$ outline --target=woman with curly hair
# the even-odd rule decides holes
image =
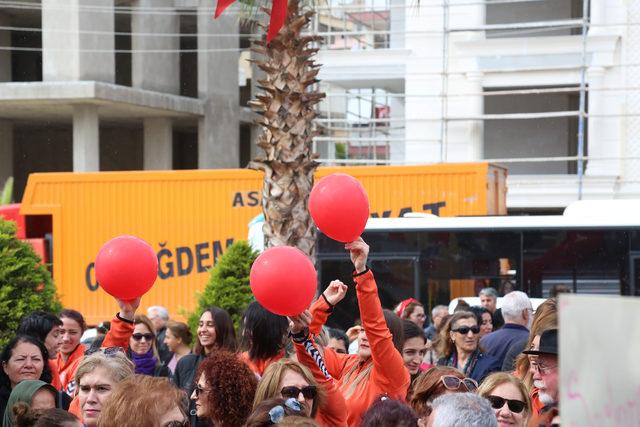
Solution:
[[[198,369],[197,380],[191,399],[195,402],[196,414],[199,418],[206,418],[217,427],[235,427],[243,425],[251,411],[257,385],[257,380],[255,375],[247,365],[234,353],[222,350],[218,350],[212,353],[203,360]]]

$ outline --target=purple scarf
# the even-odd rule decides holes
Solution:
[[[155,372],[155,370],[157,363],[157,359],[153,353],[153,349],[150,349],[147,353],[143,354],[138,354],[132,351],[131,354],[132,361],[134,362],[136,374],[141,374],[153,376]]]

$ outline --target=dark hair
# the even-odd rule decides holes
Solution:
[[[171,332],[176,338],[180,338],[185,345],[190,346],[192,339],[192,334],[190,330],[188,325],[182,322],[178,322],[170,319],[167,323],[166,328],[171,331]],[[216,335],[217,337],[217,330]]]
[[[398,400],[383,398],[378,400],[364,413],[360,427],[417,427],[418,418],[413,410],[405,403]]]
[[[213,306],[212,306],[205,309],[202,314],[208,312],[211,314],[214,324],[216,335],[216,339],[215,344],[217,348],[224,349],[233,352],[237,351],[237,346],[235,332],[233,322],[229,314],[226,310]],[[205,355],[204,347],[200,343],[198,339],[196,342],[194,353],[198,355]]]
[[[85,355],[89,355],[94,353],[100,349],[106,337],[105,335],[97,335],[93,340],[90,345],[85,351]]]
[[[111,322],[107,320],[108,321],[103,321],[99,323],[96,327],[96,331],[100,336],[100,334],[105,335],[108,333],[111,327]]]
[[[402,320],[404,340],[405,342],[409,339],[418,337],[423,339],[426,344],[426,337],[423,330],[413,322],[408,320]]]
[[[467,309],[467,311],[469,311],[473,313],[476,317],[478,322],[478,326],[481,326],[483,322],[482,316],[485,312],[486,313],[490,315],[492,314],[484,307],[480,306],[472,306]]]
[[[257,302],[252,302],[245,311],[244,316],[244,326],[243,337],[249,342],[249,358],[252,360],[257,360],[270,358],[276,355],[283,349],[286,335],[288,330],[288,322],[286,317],[274,314],[264,308]]]
[[[285,404],[286,399],[278,397],[275,397],[264,400],[257,404],[247,420],[245,427],[267,427],[275,425],[271,420],[269,412],[275,407],[280,406],[284,411],[285,418],[289,416],[305,416],[301,411],[296,411]]]
[[[334,339],[343,341],[345,345],[345,349],[347,349],[348,350],[350,343],[348,338],[346,334],[343,330],[336,328],[327,328],[328,330],[329,337]]]
[[[61,319],[66,317],[71,319],[77,322],[81,328],[82,332],[84,332],[85,331],[87,327],[86,322],[82,314],[78,311],[71,309],[63,309],[60,313],[59,318]]]
[[[470,307],[470,306],[464,299],[460,298],[457,300],[458,302],[454,310],[454,313],[460,311],[469,311]]]
[[[394,347],[397,349],[400,354],[402,354],[402,348],[404,344],[403,320],[399,317],[392,311],[384,308],[383,313],[386,324],[393,338]]]
[[[62,326],[62,321],[55,315],[51,313],[42,311],[35,311],[22,319],[16,332],[17,334],[28,335],[38,338],[43,342],[45,342],[48,335],[55,327]]]
[[[7,343],[2,352],[0,359],[3,365],[7,363],[11,357],[16,346],[22,343],[28,343],[37,346],[40,350],[43,360],[43,368],[42,373],[39,379],[44,382],[51,383],[52,379],[52,374],[50,370],[48,362],[49,356],[48,352],[43,342],[36,338],[30,335],[18,335]],[[0,386],[4,386],[8,389],[11,389],[11,383],[8,376],[3,369],[0,372]]]
[[[206,417],[218,426],[240,426],[244,424],[251,410],[257,386],[257,378],[248,366],[234,353],[223,350],[212,351],[202,362],[194,378],[196,382],[204,374],[207,389],[212,391],[202,396],[207,400],[209,412]]]
[[[15,421],[14,425],[18,427],[68,427],[80,423],[79,419],[69,412],[62,409],[31,410],[29,405],[25,402],[18,402],[13,406],[12,410],[15,416]]]

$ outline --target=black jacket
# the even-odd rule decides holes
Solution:
[[[0,415],[2,415],[3,416],[11,393],[11,389],[5,385],[4,385],[0,387]]]

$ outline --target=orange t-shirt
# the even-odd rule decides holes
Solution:
[[[272,357],[267,359],[251,360],[248,352],[244,352],[240,354],[240,359],[247,364],[250,368],[258,377],[262,377],[264,372],[269,365],[282,359],[285,355],[284,350],[282,352]]]

